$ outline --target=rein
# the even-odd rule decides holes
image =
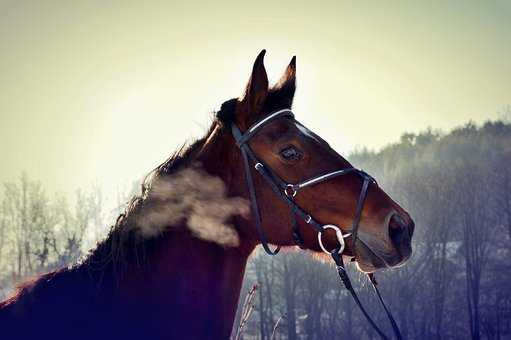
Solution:
[[[338,274],[342,282],[351,295],[366,318],[382,339],[389,339],[371,318],[361,303],[352,285],[344,264],[342,256],[345,246],[345,239],[351,237],[354,254],[356,241],[364,242],[358,238],[358,229],[364,204],[370,184],[377,185],[375,179],[362,170],[354,168],[342,169],[330,172],[293,184],[285,182],[261,161],[257,157],[248,144],[249,140],[263,127],[281,117],[287,117],[292,119],[299,125],[304,126],[296,120],[292,111],[288,109],[284,109],[272,113],[257,122],[249,128],[243,134],[233,122],[231,128],[236,144],[241,149],[245,170],[245,176],[251,204],[251,210],[254,217],[257,231],[262,245],[266,253],[270,255],[276,255],[280,250],[280,246],[273,250],[270,249],[266,235],[263,230],[261,217],[252,176],[251,163],[277,196],[289,205],[291,219],[293,239],[298,246],[303,249],[303,240],[298,227],[296,216],[300,217],[305,223],[315,229],[318,233],[318,242],[322,250],[331,256],[336,265]],[[324,225],[315,220],[309,213],[304,210],[295,202],[294,198],[303,188],[321,183],[328,180],[351,173],[358,175],[363,181],[360,193],[357,201],[355,214],[352,224],[351,233],[343,233],[339,227],[331,224]],[[402,339],[399,328],[389,309],[384,302],[373,275],[369,274],[370,280],[390,322],[395,335],[398,340]],[[340,246],[330,251],[325,248],[322,242],[323,232],[328,229],[334,230]]]

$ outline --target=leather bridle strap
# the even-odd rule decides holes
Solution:
[[[303,240],[299,232],[296,216],[302,219],[319,233],[320,246],[324,249],[321,240],[322,232],[327,228],[335,227],[341,247],[329,252],[337,266],[337,271],[341,280],[366,318],[372,326],[383,339],[388,340],[386,336],[375,323],[362,305],[355,291],[347,274],[342,258],[342,252],[344,248],[344,242],[343,237],[351,236],[353,252],[356,256],[356,244],[358,240],[358,230],[364,205],[370,184],[376,182],[373,177],[361,170],[354,168],[350,168],[333,171],[301,182],[297,184],[289,184],[284,181],[258,159],[247,143],[257,132],[261,128],[277,118],[284,116],[294,118],[293,112],[287,108],[270,114],[253,125],[243,134],[234,123],[230,126],[237,146],[241,149],[245,171],[245,176],[249,193],[252,213],[254,217],[256,228],[263,248],[269,255],[276,255],[280,250],[280,246],[272,251],[269,246],[267,238],[262,227],[262,221],[252,176],[251,163],[276,195],[288,204],[291,214],[291,222],[293,229],[293,237],[298,246],[303,247]],[[338,227],[330,225],[322,225],[300,207],[294,200],[295,195],[303,188],[323,182],[349,173],[354,173],[360,176],[363,181],[361,190],[357,201],[355,213],[350,234],[343,235]],[[370,280],[387,315],[392,326],[395,335],[398,340],[403,340],[396,322],[384,302],[373,277],[369,275]]]
[[[254,167],[270,187],[274,193],[292,207],[295,214],[301,218],[319,232],[323,231],[322,225],[314,219],[294,202],[294,200],[285,193],[285,189],[288,185],[272,171],[259,160],[248,146],[246,143],[239,146],[244,160],[246,181],[249,188],[249,193],[254,192],[254,195],[250,194],[250,199],[256,201],[255,189],[251,173],[251,168],[249,160],[255,164]],[[260,213],[256,202],[251,204],[256,220],[260,220]],[[233,134],[235,138],[242,134],[234,124],[232,127]],[[267,240],[266,236],[261,237],[261,241]],[[264,233],[261,227],[261,234],[265,234]],[[245,157],[247,160],[245,163]]]
[[[244,163],[246,180],[249,191],[251,206],[252,213],[254,216],[256,226],[262,246],[267,253],[271,255],[276,255],[280,251],[280,247],[278,247],[273,251],[269,248],[267,239],[266,235],[263,230],[259,207],[258,208],[257,199],[253,182],[248,156],[248,152],[250,152],[245,145],[241,147],[241,151]]]
[[[236,144],[240,147],[243,145],[257,133],[257,131],[275,119],[282,116],[286,116],[294,118],[294,115],[292,111],[288,109],[283,109],[272,113],[257,122],[250,127],[248,129],[245,133],[241,133],[238,128],[239,134],[234,136],[236,140]],[[235,126],[235,124],[232,125]]]
[[[337,248],[329,252],[336,265],[338,274],[345,287],[350,293],[361,311],[365,317],[382,339],[388,340],[389,339],[377,325],[364,308],[353,287],[350,279],[347,273],[342,257],[342,254]],[[355,214],[352,226],[352,231],[351,235],[353,252],[356,256],[356,243],[358,240],[358,230],[362,213],[362,211],[367,195],[369,184],[376,182],[372,177],[363,171],[357,172],[363,177],[363,183],[357,203]],[[402,340],[402,336],[398,326],[389,309],[386,305],[380,293],[373,275],[369,274],[368,276],[375,291],[392,327],[394,334],[398,340]]]
[[[363,180],[362,188],[360,192],[356,207],[355,214],[352,226],[352,235],[351,235],[353,246],[353,252],[356,253],[356,248],[355,244],[358,239],[358,230],[361,218],[362,212],[363,207],[366,199],[369,186],[370,183],[375,182],[375,180],[364,172],[360,171],[359,174],[362,176]]]
[[[253,214],[257,231],[264,250],[270,255],[276,255],[280,250],[280,246],[273,250],[269,247],[266,235],[263,230],[261,216],[257,201],[250,163],[251,160],[255,165],[255,168],[261,175],[277,195],[287,203],[290,208],[293,228],[293,237],[295,241],[299,246],[303,247],[303,240],[298,230],[298,226],[295,217],[297,215],[301,217],[305,222],[310,224],[320,233],[323,229],[321,224],[312,219],[312,217],[295,204],[292,198],[284,194],[282,190],[288,185],[269,169],[264,166],[257,158],[248,145],[247,141],[254,136],[257,131],[277,117],[284,116],[294,117],[292,111],[288,110],[280,110],[266,117],[252,126],[243,134],[236,125],[232,123],[231,130],[236,142],[241,151],[243,159],[245,171],[245,177],[249,193],[252,214]]]
[[[377,325],[364,308],[353,287],[350,279],[347,273],[342,259],[342,255],[335,249],[330,253],[336,265],[338,274],[341,280],[345,287],[351,294],[355,302],[365,317],[381,338],[385,340],[390,340]],[[380,293],[376,283],[373,276],[369,274],[369,278],[383,308],[391,324],[396,339],[401,340],[403,339],[401,333],[397,324],[390,311],[386,305]]]

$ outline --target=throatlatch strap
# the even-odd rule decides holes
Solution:
[[[273,252],[269,247],[268,242],[266,236],[262,227],[262,223],[259,209],[258,207],[256,195],[252,177],[251,172],[249,161],[245,147],[241,147],[241,152],[243,157],[245,168],[246,180],[249,191],[250,198],[251,204],[251,209],[254,216],[256,226],[259,236],[261,243],[265,251],[270,255],[276,255],[280,251],[280,247],[277,247]]]

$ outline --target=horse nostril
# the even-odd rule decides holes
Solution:
[[[403,241],[410,238],[412,230],[409,231],[405,222],[403,218],[397,214],[394,214],[391,218],[389,222],[389,236],[395,246],[398,248],[402,245]]]
[[[390,217],[388,228],[389,237],[391,242],[395,248],[396,252],[395,260],[399,263],[401,263],[411,257],[412,252],[412,248],[411,243],[414,226],[414,222],[409,218],[404,218],[400,214],[395,214]]]

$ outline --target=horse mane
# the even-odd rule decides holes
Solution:
[[[130,217],[143,207],[148,193],[155,179],[170,175],[193,164],[197,156],[215,134],[216,130],[227,130],[235,119],[236,106],[239,101],[236,97],[223,103],[220,110],[216,112],[212,124],[204,136],[190,143],[185,143],[166,160],[146,175],[141,185],[140,193],[131,198],[124,210],[118,217],[105,238],[97,243],[95,247],[75,263],[67,267],[33,277],[18,285],[16,291],[6,300],[0,303],[0,309],[7,307],[29,296],[30,292],[40,289],[54,281],[53,278],[57,276],[65,276],[67,280],[73,280],[73,276],[77,273],[81,279],[88,278],[92,279],[90,284],[98,289],[105,288],[103,284],[108,284],[111,289],[115,289],[115,285],[130,266],[134,265],[143,268],[146,263],[147,254],[163,237],[156,237],[148,238],[141,236],[137,229],[131,227]],[[278,108],[290,107],[291,103],[286,101],[281,89],[271,89],[268,95],[264,109],[269,112]]]
[[[214,133],[215,129],[221,126],[221,122],[215,118],[206,134],[201,138],[197,139],[190,143],[185,143],[179,148],[167,159],[147,174],[142,182],[140,193],[131,198],[122,212],[111,227],[106,237],[97,243],[95,247],[75,263],[69,266],[29,278],[17,286],[13,294],[5,300],[0,302],[0,310],[19,302],[23,303],[29,296],[31,292],[41,289],[51,283],[56,276],[64,276],[70,279],[76,272],[82,278],[90,278],[92,286],[98,289],[105,288],[115,289],[115,285],[130,266],[135,265],[141,268],[145,265],[146,255],[155,244],[161,241],[162,237],[147,238],[140,235],[137,229],[130,226],[130,217],[143,207],[152,183],[157,177],[168,176],[193,164],[198,154]],[[104,287],[106,283],[110,287]]]
[[[161,240],[161,233],[156,237],[149,238],[141,235],[136,228],[132,228],[130,217],[142,209],[144,205],[151,186],[156,179],[165,176],[169,176],[181,170],[194,164],[196,157],[219,125],[218,121],[214,120],[207,132],[202,138],[197,139],[190,143],[185,143],[173,153],[170,157],[147,174],[142,182],[140,193],[131,198],[127,204],[124,211],[118,217],[105,239],[97,243],[96,247],[89,252],[83,260],[78,262],[77,266],[83,266],[93,273],[102,271],[109,267],[112,271],[115,278],[119,279],[129,266],[134,264],[142,267],[145,263],[147,253],[155,244]]]
[[[216,113],[208,131],[203,137],[190,144],[184,144],[165,161],[158,166],[146,176],[141,186],[141,194],[137,195],[130,200],[124,212],[120,214],[105,240],[99,243],[95,249],[90,252],[84,263],[91,268],[100,268],[109,262],[113,265],[113,270],[116,275],[121,275],[129,265],[135,263],[140,266],[144,262],[146,253],[153,242],[158,242],[158,238],[145,239],[134,229],[129,227],[130,216],[141,209],[154,180],[163,176],[169,176],[178,171],[193,164],[196,158],[210,138],[214,137],[217,129],[225,131],[230,130],[230,126],[235,118],[236,108],[239,101],[237,97],[224,102]],[[270,112],[280,108],[291,107],[292,101],[287,93],[288,89],[277,87],[269,90],[264,109]]]

